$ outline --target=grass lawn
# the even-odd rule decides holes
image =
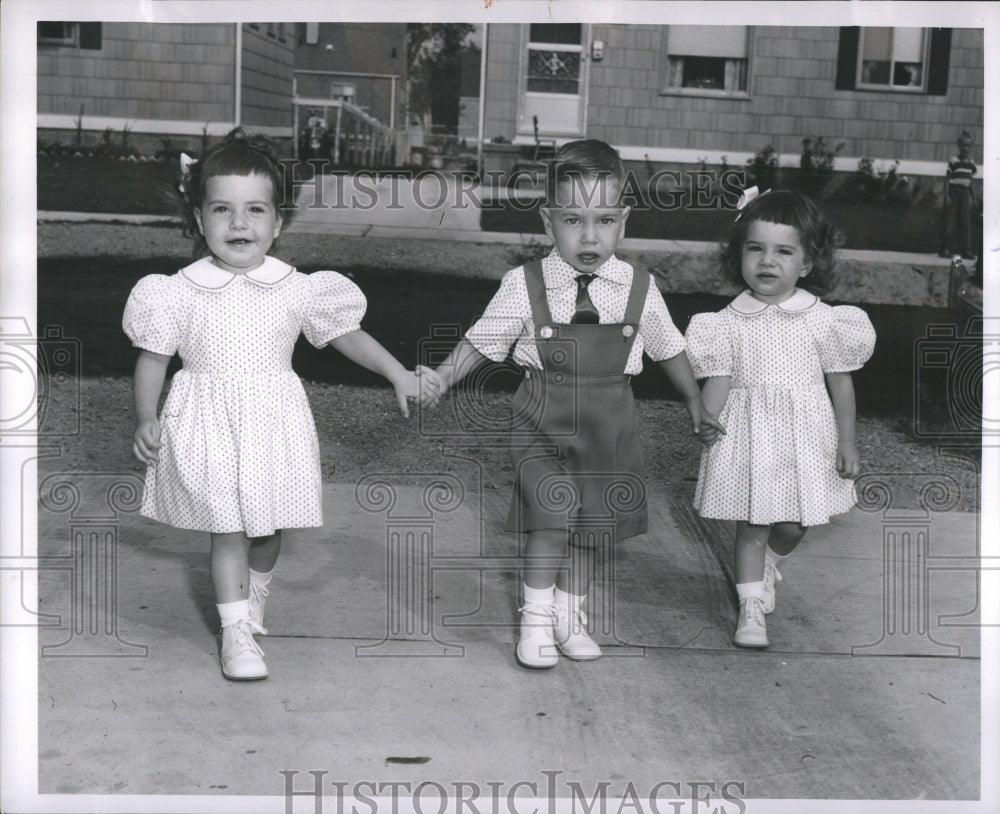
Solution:
[[[174,216],[177,212],[172,190],[177,168],[175,161],[142,162],[46,155],[38,155],[38,210]],[[822,202],[823,211],[846,233],[846,248],[927,253],[937,253],[941,219],[940,209],[924,206],[907,207],[831,200]],[[729,210],[680,208],[667,211],[655,208],[635,209],[630,217],[627,232],[630,237],[715,242],[720,240],[734,215]],[[481,222],[485,231],[542,234],[542,225],[535,206],[528,208],[523,202],[518,206],[505,206],[483,210]]]

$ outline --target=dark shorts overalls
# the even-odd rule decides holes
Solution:
[[[636,336],[649,285],[649,274],[634,274],[623,323],[592,325],[558,324],[551,320],[540,262],[525,265],[525,277],[535,325],[535,339],[544,369],[528,369],[513,399],[510,452],[515,474],[514,492],[507,520],[507,531],[591,529],[603,537],[612,529],[617,541],[647,532],[646,492],[637,413],[629,377],[623,373]]]

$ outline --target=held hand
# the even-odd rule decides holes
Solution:
[[[409,411],[408,400],[412,399],[417,400],[420,395],[420,380],[416,372],[410,371],[406,371],[399,378],[392,381],[395,391],[399,408],[401,413],[404,417],[409,418]]]
[[[856,445],[852,443],[844,442],[838,444],[836,459],[836,469],[840,477],[844,479],[852,479],[857,478],[860,473],[860,460]]]
[[[703,433],[709,433],[710,440],[708,444],[714,443],[717,439],[719,433],[725,434],[725,429],[715,416],[706,408],[700,396],[696,396],[685,401],[685,406],[692,421],[692,432],[700,438]]]
[[[133,452],[142,463],[149,465],[157,460],[157,453],[160,447],[161,428],[157,419],[153,418],[139,421],[134,434]]]
[[[717,442],[722,433],[717,429],[709,424],[703,423],[700,430],[697,435],[699,441],[704,447],[709,447]]]
[[[414,371],[419,381],[419,390],[418,403],[421,408],[435,408],[446,391],[446,387],[442,378],[435,370],[423,365],[418,365]]]

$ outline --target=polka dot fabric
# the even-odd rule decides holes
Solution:
[[[764,525],[791,520],[808,526],[826,523],[831,516],[847,511],[857,502],[853,481],[840,478],[836,471],[837,429],[832,405],[825,384],[824,373],[858,370],[874,351],[875,332],[865,312],[851,306],[830,307],[808,292],[797,290],[793,297],[778,305],[764,304],[745,291],[721,312],[694,315],[687,330],[688,354],[697,378],[731,376],[731,390],[719,419],[727,430],[714,445],[703,451],[694,503],[701,516]]]
[[[176,527],[218,533],[243,531],[251,537],[269,535],[279,529],[322,526],[319,446],[311,411],[301,382],[291,367],[292,352],[300,332],[317,348],[358,328],[367,304],[363,294],[350,280],[330,270],[304,275],[272,257],[250,274],[232,275],[202,259],[172,276],[150,275],[140,280],[128,299],[123,320],[124,330],[136,347],[164,355],[180,354],[184,367],[174,375],[161,416],[162,444],[157,461],[147,468],[141,514]]]
[[[513,344],[513,360],[522,366],[541,369],[542,365],[534,339],[535,328],[522,266],[506,273],[497,292],[478,321],[467,332],[466,337],[480,353],[497,362],[504,361]],[[655,361],[668,360],[685,349],[685,340],[673,323],[664,300],[655,283],[651,280],[639,325],[639,331],[626,364],[625,375],[635,375],[642,371],[642,357],[644,352]],[[631,265],[613,256],[595,271],[597,276],[587,288],[604,324],[617,324],[623,321],[634,271]],[[577,271],[554,250],[542,263],[546,294],[553,323],[569,323],[576,309]]]

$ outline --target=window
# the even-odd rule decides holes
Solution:
[[[746,95],[748,87],[749,39],[750,28],[746,26],[692,26],[669,26],[666,31],[664,92],[701,95]]]
[[[37,25],[38,44],[64,45],[75,46],[77,42],[77,24],[70,22],[53,22],[39,21]]]
[[[37,45],[52,46],[75,47],[88,50],[100,50],[102,43],[102,23],[54,21],[38,21],[37,26]]]
[[[840,29],[836,85],[837,90],[864,90],[945,95],[947,90],[951,35],[951,29],[896,28],[882,27],[845,27]]]
[[[581,68],[582,46],[582,24],[531,24],[528,54],[527,91],[554,94],[578,94]]]
[[[318,44],[319,38],[319,24],[314,22],[315,23],[306,23],[305,43],[312,45]]]
[[[881,89],[889,87],[895,90],[906,89],[920,91],[924,90],[927,41],[924,28],[863,28],[860,33],[857,88],[877,86]]]

